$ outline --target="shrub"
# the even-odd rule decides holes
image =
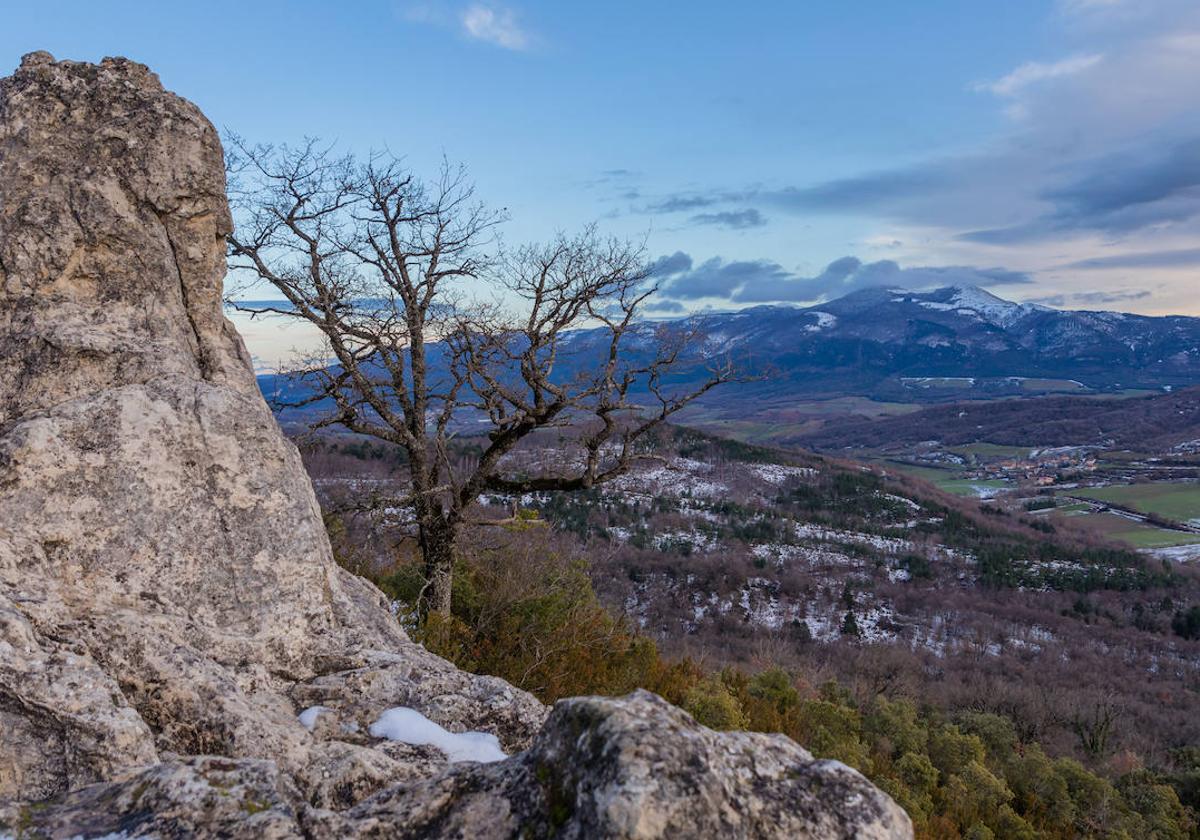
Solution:
[[[683,702],[683,708],[698,722],[713,729],[721,730],[744,729],[748,722],[745,714],[738,700],[719,678],[709,677],[696,685],[689,691]]]

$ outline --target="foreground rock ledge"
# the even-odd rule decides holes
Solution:
[[[910,821],[892,801],[849,767],[817,760],[783,736],[711,732],[653,695],[563,700],[551,711],[502,680],[466,674],[406,639],[377,590],[334,564],[314,496],[295,449],[282,437],[256,386],[248,354],[220,308],[225,236],[230,228],[219,139],[197,108],[165,90],[147,67],[122,59],[76,64],[34,52],[0,86],[0,573],[0,831],[19,836],[296,837],[911,837]],[[496,764],[449,764],[437,749],[377,741],[364,733],[385,707],[411,706],[453,731],[492,731],[514,757]],[[296,713],[315,704],[328,707],[311,733],[297,722]]]

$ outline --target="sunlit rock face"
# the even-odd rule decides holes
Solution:
[[[245,348],[220,309],[225,236],[230,230],[220,139],[197,107],[166,91],[146,67],[120,58],[87,65],[33,53],[0,86],[0,831],[29,830],[51,838],[124,832],[131,836],[565,836],[578,837],[781,836],[908,837],[908,820],[892,801],[842,765],[817,761],[783,737],[714,734],[650,695],[563,702],[552,715],[536,699],[496,678],[468,675],[406,639],[377,590],[335,565],[308,477],[259,394]],[[439,748],[373,738],[370,726],[392,707],[410,707],[452,733],[489,732],[512,758],[491,764],[449,763]],[[319,704],[330,711],[298,721],[298,714]]]

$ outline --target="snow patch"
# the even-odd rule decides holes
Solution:
[[[403,707],[394,707],[384,711],[378,720],[370,726],[369,731],[372,736],[415,745],[431,745],[442,751],[451,762],[473,761],[483,763],[502,761],[508,757],[503,751],[496,736],[490,733],[476,732],[452,733],[414,709]]]
[[[806,332],[817,332],[834,327],[838,321],[837,317],[830,313],[819,311],[812,311],[808,314],[815,316],[817,320],[815,324],[806,325],[804,328]]]
[[[327,707],[317,705],[306,709],[298,715],[298,720],[307,730],[312,731],[314,728],[317,720],[322,713],[332,711]]]

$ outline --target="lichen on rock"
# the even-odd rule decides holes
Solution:
[[[165,90],[149,68],[121,58],[80,64],[33,52],[0,86],[0,579],[0,829],[56,838],[124,831],[131,836],[461,836],[666,837],[692,836],[907,837],[912,833],[903,811],[851,769],[813,759],[783,736],[712,733],[651,695],[563,700],[551,714],[537,699],[496,678],[466,674],[407,639],[377,590],[334,563],[317,504],[295,448],[282,436],[256,385],[248,353],[221,309],[225,237],[231,228],[220,139],[197,107]],[[511,759],[493,764],[449,764],[436,748],[381,742],[368,732],[384,708],[409,706],[452,732],[494,733]],[[328,708],[308,730],[296,714],[317,704]]]

